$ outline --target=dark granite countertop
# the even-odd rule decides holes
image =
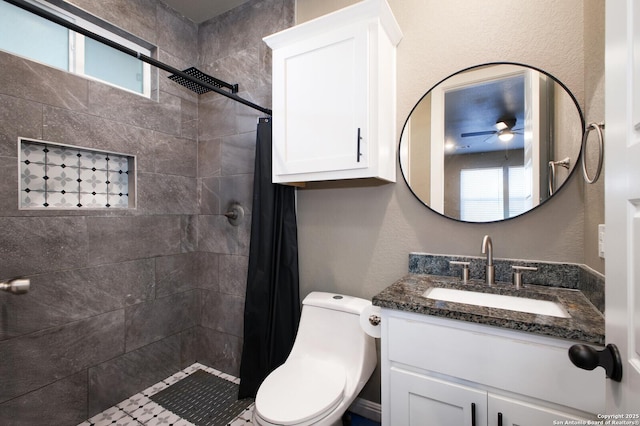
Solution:
[[[408,274],[372,298],[373,305],[385,308],[436,316],[521,331],[603,345],[605,341],[604,324],[604,317],[580,291],[576,290],[536,285],[526,285],[524,289],[516,290],[511,283],[498,283],[490,287],[478,280],[471,280],[464,285],[459,278],[417,274]],[[429,299],[421,295],[431,287],[441,287],[554,301],[559,303],[569,312],[570,318],[562,318],[466,304]]]

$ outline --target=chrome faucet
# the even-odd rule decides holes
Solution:
[[[485,235],[482,242],[481,253],[487,255],[486,268],[486,284],[490,286],[495,283],[495,269],[493,263],[493,252],[492,241],[489,235]]]

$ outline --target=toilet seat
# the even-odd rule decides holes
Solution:
[[[261,385],[256,396],[256,402],[255,409],[258,415],[267,422],[280,425],[308,424],[327,415],[337,407],[343,399],[346,380],[346,373],[343,367],[339,364],[311,358],[300,358],[288,360],[269,375]]]

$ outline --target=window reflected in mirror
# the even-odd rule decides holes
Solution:
[[[400,144],[400,162],[403,175],[415,196],[431,209],[450,218],[468,222],[492,222],[519,216],[548,200],[569,177],[579,155],[584,124],[582,114],[573,95],[558,80],[540,70],[517,64],[502,63],[484,65],[464,70],[449,77],[427,92],[413,109],[403,128]],[[556,169],[554,174],[550,175],[549,163],[566,157],[570,158],[570,167]]]

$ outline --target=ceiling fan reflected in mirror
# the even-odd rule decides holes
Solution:
[[[523,134],[519,132],[523,129],[522,128],[516,129],[515,127],[517,120],[513,117],[502,117],[497,120],[495,126],[497,130],[492,130],[473,132],[462,133],[460,137],[473,137],[489,135],[489,137],[483,142],[492,143],[496,140],[492,138],[495,134],[499,140],[503,142],[508,142],[513,139],[515,134]]]

